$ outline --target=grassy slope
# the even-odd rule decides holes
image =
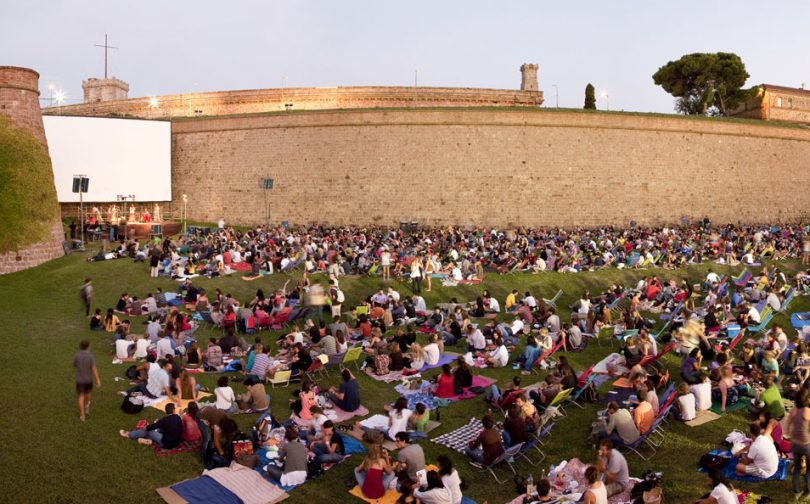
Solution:
[[[119,408],[121,399],[115,392],[124,388],[124,382],[114,382],[112,377],[123,374],[124,365],[112,366],[109,351],[110,335],[89,332],[77,293],[85,275],[93,277],[97,294],[95,306],[105,309],[113,305],[123,290],[139,296],[157,286],[175,290],[176,284],[169,280],[150,281],[144,265],[124,260],[90,264],[75,254],[28,271],[0,277],[0,306],[5,328],[1,335],[5,350],[0,357],[0,366],[6,378],[0,384],[2,402],[0,444],[5,449],[4,494],[16,496],[19,502],[137,502],[158,501],[154,488],[199,475],[201,467],[194,455],[180,455],[158,458],[142,446],[118,438],[117,429],[132,427],[138,417],[157,419],[156,410],[147,409],[135,418],[124,414]],[[645,468],[663,470],[668,502],[690,502],[706,490],[705,478],[693,470],[699,455],[717,446],[730,429],[745,429],[746,420],[739,412],[695,429],[670,423],[666,441],[650,464],[634,456],[628,456],[632,475],[640,475]],[[548,297],[561,287],[567,293],[559,306],[570,304],[584,287],[595,293],[614,282],[628,283],[653,271],[606,270],[598,273],[489,276],[483,286],[437,287],[425,296],[429,305],[455,296],[460,300],[472,299],[485,286],[501,300],[512,287]],[[589,404],[585,410],[570,408],[570,415],[554,428],[545,465],[575,456],[591,461],[596,454],[585,438],[597,407]],[[71,362],[79,340],[90,337],[102,378],[103,388],[96,393],[91,415],[85,424],[77,422]],[[348,502],[342,483],[359,461],[356,457],[330,471],[325,477],[294,490],[288,503],[321,502],[327,494]],[[451,453],[463,476],[472,483],[467,495],[479,502],[501,503],[514,497],[513,485],[496,486],[490,478],[472,470],[460,454]],[[209,289],[219,287],[245,301],[260,287],[267,291],[282,284],[289,277],[282,275],[247,283],[235,276],[216,280],[201,279],[197,283]],[[466,422],[470,416],[481,416],[486,408],[480,400],[469,400],[443,409],[438,435]],[[363,402],[373,413],[396,396],[391,387],[361,375]],[[380,286],[379,280],[366,277],[342,280],[350,305]],[[578,370],[608,354],[609,347],[591,345],[585,352],[569,355]],[[768,494],[780,502],[788,500],[789,484],[773,483],[741,486]],[[273,411],[278,417],[288,416],[289,389],[271,390]],[[657,271],[661,277],[688,277],[694,281],[705,275],[706,265],[675,272]],[[514,375],[511,369],[482,371],[504,384]],[[430,461],[447,449],[427,441],[423,445]],[[810,309],[807,297],[795,300],[793,310]],[[237,416],[237,420],[247,430],[256,415]],[[517,465],[519,472],[540,471],[521,460]],[[675,371],[679,362],[669,356],[667,363]],[[205,375],[201,383],[213,387],[213,378]],[[406,285],[395,283],[400,292],[408,292]],[[335,374],[321,385],[338,382]],[[199,331],[198,338],[208,337],[209,332]],[[776,319],[789,324],[783,315]],[[133,327],[143,327],[138,319]]]

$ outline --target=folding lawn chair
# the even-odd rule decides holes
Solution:
[[[556,309],[556,302],[564,295],[563,290],[559,289],[552,299],[549,299],[543,298],[543,302],[548,306]]]
[[[275,388],[276,384],[280,385],[289,386],[292,375],[292,370],[286,370],[284,371],[277,371],[272,378],[268,378],[266,382],[270,383],[272,388]]]
[[[487,471],[491,474],[498,484],[502,484],[506,482],[506,479],[500,480],[494,470],[495,467],[504,462],[505,462],[511,471],[513,476],[517,473],[516,472],[510,460],[513,460],[515,456],[519,454],[522,448],[524,443],[518,443],[507,449],[489,465],[485,465],[471,462],[472,466],[479,468],[484,471]]]
[[[343,360],[340,364],[341,371],[346,368],[348,364],[354,362],[357,369],[359,370],[359,366],[360,358],[363,352],[363,346],[357,346],[348,349],[344,356]]]
[[[311,381],[315,382],[315,376],[322,377],[324,373],[328,375],[328,370],[326,369],[326,365],[329,361],[329,357],[324,354],[319,354],[313,361],[309,368],[305,372],[306,377]]]
[[[592,376],[588,376],[585,381],[584,385],[578,385],[574,393],[566,400],[566,404],[571,404],[576,406],[581,409],[585,409],[582,405],[578,403],[579,399],[584,392],[590,385],[593,381],[594,377]]]
[[[546,455],[540,448],[538,445],[540,441],[536,435],[530,435],[530,440],[524,443],[523,442],[523,446],[519,452],[519,455],[527,461],[533,466],[535,466],[542,462],[545,459]],[[533,448],[539,452],[540,456],[538,460],[532,460],[532,458],[527,455]]]
[[[564,416],[566,413],[563,404],[567,401],[572,394],[575,388],[569,388],[560,391],[555,396],[547,408],[556,407]]]
[[[532,373],[537,373],[536,368],[540,367],[541,362],[548,358],[561,348],[564,342],[561,339],[557,344],[550,349],[545,351],[532,363],[531,370]]]

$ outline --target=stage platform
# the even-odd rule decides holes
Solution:
[[[157,230],[153,230],[153,226],[160,226],[164,237],[178,234],[181,230],[181,224],[178,222],[165,221],[160,223],[128,223],[126,226],[126,234],[127,238],[146,239]]]

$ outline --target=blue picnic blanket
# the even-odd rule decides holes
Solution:
[[[201,476],[194,479],[181,482],[171,486],[171,489],[191,504],[200,504],[214,502],[225,504],[243,504],[243,501],[235,494],[208,476]]]
[[[791,323],[794,328],[798,329],[808,325],[810,325],[810,312],[796,312],[791,315]]]
[[[731,452],[727,450],[713,450],[709,454],[725,457],[730,457],[727,463],[723,469],[723,474],[727,479],[732,480],[747,482],[780,481],[785,481],[788,477],[788,470],[790,461],[780,457],[777,470],[771,478],[762,478],[746,475],[740,475],[736,474],[736,466],[739,462],[740,458],[731,456]],[[707,472],[704,468],[700,467],[697,472]]]
[[[419,371],[422,372],[432,369],[437,368],[441,368],[445,364],[450,364],[457,359],[457,355],[451,355],[443,353],[437,363],[432,365],[425,364]]]

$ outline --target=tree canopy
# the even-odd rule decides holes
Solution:
[[[595,110],[596,108],[595,91],[594,86],[590,83],[588,83],[585,89],[585,96],[584,109],[589,110]]]
[[[667,92],[677,98],[675,108],[680,113],[691,115],[725,115],[751,96],[752,90],[741,89],[749,76],[740,57],[733,53],[698,53],[688,54],[675,61],[671,61],[660,68],[653,76],[654,83],[661,86]]]

